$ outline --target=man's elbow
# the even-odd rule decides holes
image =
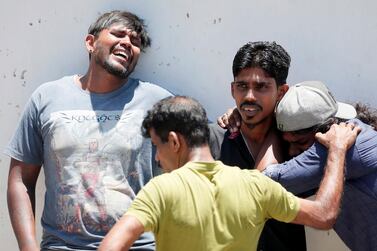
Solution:
[[[313,227],[322,230],[328,230],[332,229],[336,222],[337,216],[338,215],[337,212],[326,212],[322,214],[320,218]]]

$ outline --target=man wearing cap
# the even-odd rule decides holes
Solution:
[[[346,120],[356,124],[362,129],[357,138],[355,145],[347,151],[346,162],[346,179],[341,211],[337,219],[334,229],[339,236],[351,250],[377,250],[377,219],[376,215],[377,209],[377,130],[356,118],[357,114],[353,106],[343,103],[337,102],[323,83],[316,81],[308,81],[296,85],[290,88],[279,103],[276,109],[277,128],[282,131],[284,140],[289,142],[289,154],[296,157],[284,163],[268,166],[263,172],[268,176],[279,182],[288,190],[296,194],[302,193],[318,187],[322,178],[327,154],[326,148],[314,140],[315,132],[326,132],[332,124]]]

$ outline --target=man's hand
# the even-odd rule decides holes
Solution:
[[[343,122],[339,124],[333,124],[328,132],[324,133],[326,134],[320,133],[316,133],[315,137],[321,144],[328,148],[333,148],[344,149],[348,150],[355,142],[358,134],[361,130],[361,128],[351,123],[343,123]]]
[[[322,144],[328,148],[328,153],[324,176],[316,196],[315,201],[300,199],[300,209],[293,223],[303,224],[321,229],[330,229],[335,223],[339,210],[344,183],[344,174],[345,158],[347,150],[354,144],[357,136],[361,129],[353,124],[340,123],[339,125],[333,124],[328,132],[324,134],[320,133],[316,133],[316,139]]]
[[[218,117],[217,122],[219,126],[225,129],[229,129],[231,133],[235,133],[239,131],[239,126],[240,128],[242,119],[236,107],[235,108],[231,108],[226,111],[222,116]]]

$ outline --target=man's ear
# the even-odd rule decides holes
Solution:
[[[173,152],[178,152],[181,148],[182,144],[181,140],[182,140],[176,132],[172,131],[170,131],[168,135],[168,141],[169,145]]]
[[[93,51],[94,49],[95,37],[94,35],[88,34],[85,39],[85,43],[88,53],[94,52]]]
[[[284,84],[280,86],[279,85],[278,92],[278,100],[281,100],[284,95],[288,90],[289,88],[288,84]]]
[[[234,82],[231,82],[230,87],[231,85],[231,92],[233,99],[234,97]]]

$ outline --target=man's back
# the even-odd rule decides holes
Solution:
[[[289,193],[282,189],[280,185],[272,181],[257,171],[241,170],[235,167],[228,167],[218,162],[190,162],[181,168],[169,174],[162,175],[152,180],[139,194],[127,214],[137,217],[144,226],[146,231],[152,230],[156,235],[157,249],[162,250],[182,250],[255,250],[259,236],[267,219],[273,217],[289,223],[296,215],[298,208],[297,200]]]
[[[225,165],[237,166],[243,169],[253,169],[255,162],[251,155],[241,134],[235,137],[230,137],[229,131],[226,131],[214,124],[210,124],[209,126],[211,134],[210,141],[211,152],[215,159],[220,159]],[[295,224],[284,223],[271,219],[266,224],[259,240],[258,246],[258,250],[268,251],[281,250],[279,251],[300,250],[306,250],[306,243],[304,226]]]

